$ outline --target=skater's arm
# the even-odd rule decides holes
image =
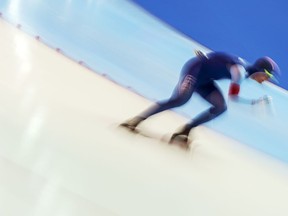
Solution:
[[[236,83],[231,82],[229,90],[229,99],[234,102],[238,102],[246,104],[254,104],[254,100],[253,99],[249,99],[245,98],[239,96],[240,89],[240,85]]]
[[[245,77],[246,72],[245,68],[241,65],[232,65],[230,69],[231,75],[231,82],[229,90],[229,98],[231,101],[243,103],[252,105],[260,103],[268,103],[271,101],[271,97],[267,96],[264,96],[257,99],[250,99],[244,98],[239,96],[240,90],[240,85],[242,81]]]
[[[233,94],[229,94],[229,99],[234,102],[239,102],[244,104],[253,105],[259,104],[263,103],[268,104],[270,103],[272,99],[271,96],[265,95],[257,99],[249,99],[242,97],[241,97],[238,95]]]

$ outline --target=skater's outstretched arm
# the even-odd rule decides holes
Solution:
[[[257,99],[250,99],[244,98],[239,96],[240,91],[240,87],[241,83],[244,79],[246,74],[246,72],[245,68],[241,65],[232,65],[230,69],[231,77],[231,82],[229,90],[229,98],[231,101],[238,102],[246,104],[254,105],[260,103],[268,103],[271,101],[271,97],[265,95]],[[261,83],[266,80],[268,80],[264,77],[259,77],[263,74],[255,74],[257,75],[251,78],[254,79],[258,82]]]

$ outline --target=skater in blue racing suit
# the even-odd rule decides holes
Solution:
[[[258,59],[253,65],[249,65],[237,56],[221,52],[213,52],[206,54],[200,51],[196,51],[196,57],[192,58],[186,62],[182,69],[179,81],[173,92],[172,96],[168,100],[160,101],[137,116],[121,124],[121,126],[133,131],[137,131],[136,128],[142,121],[157,113],[183,105],[189,100],[194,92],[198,93],[202,98],[210,103],[211,107],[194,118],[184,126],[177,132],[173,134],[170,141],[178,139],[184,142],[188,142],[189,133],[191,129],[197,126],[213,119],[225,112],[227,110],[227,106],[223,96],[215,81],[221,79],[230,79],[229,98],[235,101],[251,104],[257,103],[261,101],[269,101],[269,97],[264,97],[254,100],[250,100],[242,98],[238,95],[240,91],[240,85],[242,80],[249,77],[260,83],[273,78],[275,74],[279,74],[279,69],[276,63],[269,57],[263,57]]]

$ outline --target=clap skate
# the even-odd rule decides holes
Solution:
[[[191,140],[187,134],[178,133],[174,133],[171,137],[169,141],[169,144],[172,144],[179,145],[181,148],[186,149],[188,150],[190,147]]]
[[[191,138],[190,140],[189,135],[191,128],[189,125],[184,125],[180,130],[172,135],[170,139],[169,144],[174,144],[178,145],[182,148],[186,149],[190,149],[189,148],[191,142]]]
[[[139,133],[139,130],[137,128],[138,124],[144,120],[144,118],[140,117],[135,117],[125,122],[120,124],[119,126],[129,130],[131,132],[135,133]]]

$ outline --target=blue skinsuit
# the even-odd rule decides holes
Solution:
[[[139,116],[144,119],[145,119],[157,113],[183,105],[190,99],[194,91],[198,93],[202,98],[209,102],[212,106],[207,110],[197,116],[193,119],[185,126],[186,132],[190,131],[190,129],[208,121],[216,117],[226,111],[227,107],[225,100],[220,90],[214,81],[221,79],[231,79],[230,68],[233,65],[238,64],[246,67],[246,65],[239,57],[220,52],[212,52],[207,55],[207,58],[203,57],[195,57],[187,61],[184,65],[182,69],[179,81],[173,92],[172,96],[167,100],[161,101],[144,112]]]

